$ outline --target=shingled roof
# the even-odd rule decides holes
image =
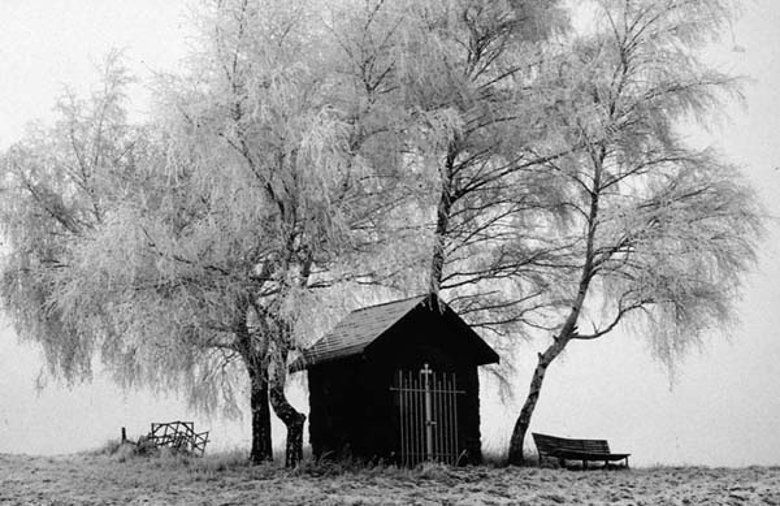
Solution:
[[[419,296],[412,298],[394,301],[358,309],[350,313],[342,320],[328,333],[303,352],[301,357],[294,361],[289,370],[295,372],[315,364],[362,353],[365,348],[418,305],[426,300],[428,296]]]
[[[338,359],[361,354],[375,341],[414,309],[434,298],[433,302],[441,302],[445,310],[473,337],[474,357],[480,364],[498,362],[498,355],[444,303],[434,295],[424,295],[385,303],[358,309],[350,313],[334,327],[331,331],[301,353],[303,354],[289,367],[291,372],[299,371],[314,365]]]

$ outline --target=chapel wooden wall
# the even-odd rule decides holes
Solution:
[[[458,389],[466,391],[458,400],[458,438],[461,448],[467,452],[461,463],[477,463],[481,461],[478,367],[472,363],[471,354],[462,326],[454,325],[450,319],[425,307],[419,307],[406,316],[374,343],[366,354],[320,364],[310,367],[308,372],[310,399],[310,440],[315,458],[331,458],[352,457],[361,459],[393,461],[399,447],[399,422],[397,406],[390,389],[397,369],[419,371],[426,363],[436,371],[456,373]]]

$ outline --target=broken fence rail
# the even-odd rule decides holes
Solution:
[[[164,447],[193,454],[199,456],[203,456],[208,440],[209,431],[196,433],[194,429],[194,422],[175,421],[164,423],[151,423],[151,429],[145,440],[151,442],[155,447],[160,448]]]

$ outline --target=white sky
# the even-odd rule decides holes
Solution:
[[[780,464],[780,366],[780,261],[780,236],[776,221],[772,221],[756,274],[749,281],[741,311],[743,323],[728,340],[716,336],[702,353],[691,356],[682,366],[673,391],[662,368],[651,361],[644,341],[617,334],[593,343],[575,343],[549,371],[531,429],[561,435],[608,438],[614,450],[634,453],[633,462],[646,465],[658,463],[723,465]],[[125,48],[131,68],[142,79],[149,76],[149,69],[171,68],[186,50],[185,0],[0,0],[0,150],[19,138],[27,120],[52,118],[53,101],[65,82],[85,90],[93,81],[92,64],[113,47]],[[214,447],[225,448],[248,444],[248,423],[204,419],[192,414],[174,397],[156,398],[148,392],[123,395],[104,378],[73,390],[52,384],[39,396],[32,387],[41,363],[37,350],[29,344],[19,344],[8,326],[0,327],[0,452],[51,453],[68,452],[99,446],[126,426],[132,436],[145,432],[149,422],[180,418],[194,418],[200,430],[212,428]],[[719,145],[731,159],[744,166],[747,176],[757,187],[769,214],[780,217],[780,144],[776,138],[780,129],[780,1],[760,0],[748,3],[748,14],[734,27],[734,40],[710,56],[735,72],[754,78],[747,90],[747,109],[729,108],[734,122],[712,133],[695,132],[692,141]],[[488,391],[483,393],[483,443],[487,449],[500,447],[508,437],[518,406],[502,407]],[[516,405],[525,395],[535,355],[542,343],[533,343],[519,350],[522,356]],[[135,107],[142,109],[145,91],[141,85],[134,90]],[[306,398],[299,391],[292,401],[306,411]],[[283,433],[276,424],[276,444],[281,444]],[[745,52],[728,51],[733,44],[743,47]]]
[[[172,68],[185,53],[187,41],[187,9],[184,0],[155,1],[151,0],[0,0],[0,148],[19,138],[27,121],[39,118],[51,118],[55,98],[66,84],[84,92],[95,81],[94,66],[111,49],[123,49],[133,72],[142,80],[149,77],[151,70]],[[141,85],[134,89],[136,104],[144,101],[145,91]]]

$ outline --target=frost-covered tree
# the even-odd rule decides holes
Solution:
[[[537,216],[538,240],[518,242],[518,252],[525,258],[529,252],[542,260],[533,262],[539,275],[548,278],[547,309],[536,313],[535,326],[553,333],[551,342],[539,355],[529,391],[513,431],[508,457],[511,464],[523,463],[523,442],[549,366],[571,342],[598,339],[619,327],[647,337],[657,357],[669,366],[710,331],[725,329],[734,317],[734,305],[743,276],[751,265],[761,224],[755,196],[735,168],[711,150],[695,150],[685,144],[680,123],[691,119],[705,122],[726,98],[738,96],[738,81],[703,64],[697,51],[728,23],[734,7],[730,1],[694,0],[639,1],[617,0],[594,2],[598,29],[573,41],[570,55],[561,63],[557,82],[549,87],[550,93],[558,94],[549,119],[557,125],[555,142],[575,148],[570,155],[546,162],[540,169],[554,176],[553,182],[565,195],[558,207],[566,210],[569,220],[553,225],[543,212]]]
[[[455,308],[475,326],[493,332],[512,349],[518,336],[550,331],[556,336],[541,357],[512,437],[509,461],[522,463],[522,444],[548,367],[572,339],[597,339],[630,319],[638,332],[648,332],[658,355],[668,364],[709,328],[720,327],[733,317],[733,303],[740,280],[752,260],[759,223],[753,197],[736,170],[712,152],[687,148],[677,127],[686,119],[705,120],[724,98],[739,93],[736,81],[701,64],[696,52],[726,24],[734,8],[731,1],[606,1],[578,6],[578,15],[593,15],[589,34],[558,37],[555,44],[545,43],[562,25],[560,7],[552,2],[370,2],[355,29],[341,38],[354,74],[397,111],[393,130],[399,138],[387,160],[400,166],[418,184],[409,190],[416,198],[408,223],[421,230],[409,262],[428,279],[414,286],[434,292],[444,290]],[[588,333],[576,329],[600,317]]]
[[[540,75],[556,52],[545,42],[566,28],[566,13],[558,2],[501,1],[484,3],[470,0],[418,2],[358,2],[363,8],[350,8],[347,26],[336,36],[345,55],[341,72],[366,88],[381,121],[372,123],[385,131],[381,143],[362,145],[363,153],[371,162],[398,167],[398,174],[405,174],[406,199],[397,208],[408,214],[402,228],[394,230],[394,242],[405,249],[396,252],[394,268],[372,277],[372,282],[392,285],[408,291],[444,291],[450,304],[475,327],[503,335],[523,331],[523,323],[544,280],[535,279],[520,290],[511,278],[527,271],[528,258],[505,254],[505,249],[524,230],[516,222],[556,197],[557,189],[546,182],[547,174],[533,169],[542,162],[562,156],[572,147],[540,151],[550,133],[546,113],[549,97],[540,86]],[[400,240],[409,230],[414,240]],[[400,272],[416,275],[392,277]]]
[[[383,201],[367,198],[389,184],[372,177],[359,157],[353,156],[355,145],[351,138],[361,122],[348,121],[336,106],[341,87],[330,66],[329,33],[323,30],[314,3],[235,0],[204,3],[200,16],[203,36],[184,76],[161,76],[154,104],[154,119],[148,126],[144,161],[123,185],[123,173],[101,188],[114,197],[109,204],[86,208],[92,194],[102,199],[102,192],[84,189],[80,205],[93,214],[91,226],[71,235],[53,267],[36,284],[46,292],[34,309],[68,330],[64,337],[54,328],[49,334],[60,352],[87,366],[97,350],[119,381],[129,386],[139,382],[186,391],[195,405],[207,409],[236,407],[237,388],[248,382],[252,424],[252,462],[272,459],[269,403],[288,428],[287,463],[293,466],[301,457],[304,416],[287,401],[284,391],[288,356],[311,329],[308,317],[318,309],[315,290],[332,285],[338,277],[332,266],[349,262],[350,253],[367,251],[372,226],[363,227]],[[55,189],[52,193],[61,200],[68,193]],[[45,176],[55,181],[60,167]],[[34,213],[41,214],[48,209],[39,203]],[[50,237],[60,234],[48,223]],[[27,201],[34,192],[23,188]],[[20,286],[9,278],[8,286]]]
[[[126,89],[131,80],[117,52],[111,52],[99,68],[101,74],[99,83],[86,98],[81,98],[72,90],[66,89],[56,102],[58,120],[54,126],[31,125],[25,138],[9,148],[0,158],[2,195],[0,199],[0,222],[4,244],[2,271],[2,304],[21,338],[42,343],[50,372],[71,382],[91,376],[93,352],[99,351],[99,345],[91,335],[84,335],[67,322],[54,300],[57,275],[72,266],[72,246],[103,226],[111,208],[123,198],[126,189],[137,176],[138,167],[144,163],[147,142],[142,130],[128,126],[125,113]]]
[[[348,155],[348,128],[330,102],[326,44],[317,35],[317,19],[306,3],[240,0],[214,3],[205,11],[202,50],[194,56],[191,74],[165,82],[158,104],[159,125],[166,158],[150,188],[115,213],[114,221],[82,251],[83,268],[94,275],[79,274],[64,285],[93,298],[80,296],[73,300],[106,306],[106,300],[126,309],[117,325],[126,344],[129,336],[165,343],[166,351],[143,359],[142,364],[161,363],[161,371],[176,369],[193,374],[194,391],[205,401],[232,397],[237,363],[250,380],[253,437],[251,460],[257,462],[271,458],[268,400],[288,428],[287,463],[293,465],[300,459],[304,416],[292,407],[284,395],[287,356],[295,347],[301,316],[316,308],[309,291],[333,257],[349,245],[349,225],[360,205],[354,200],[361,168]],[[105,269],[93,267],[103,258]],[[107,298],[108,287],[115,289]]]
[[[3,155],[2,221],[9,251],[3,270],[3,299],[22,335],[43,343],[52,371],[71,380],[87,376],[96,354],[126,387],[141,383],[187,391],[193,403],[207,409],[236,406],[237,387],[248,382],[252,422],[252,462],[271,459],[270,405],[288,427],[287,464],[300,460],[304,417],[284,397],[288,355],[315,333],[314,314],[331,286],[344,293],[344,283],[446,293],[449,300],[471,323],[515,344],[517,336],[540,330],[555,333],[551,344],[542,353],[511,441],[510,463],[522,463],[522,446],[547,368],[572,340],[597,339],[629,320],[650,336],[658,356],[670,364],[708,329],[728,323],[742,275],[750,264],[760,224],[751,191],[740,181],[738,171],[711,152],[686,148],[676,125],[681,119],[705,117],[736,85],[731,78],[702,66],[694,52],[727,21],[732,6],[725,0],[596,1],[603,27],[579,38],[561,38],[555,46],[546,43],[566,22],[557,1],[344,1],[337,5],[273,0],[217,0],[202,4],[202,35],[186,74],[161,77],[152,122],[142,130],[128,127],[121,104],[127,75],[114,63],[106,67],[104,86],[83,102],[68,94],[60,104],[63,122],[32,135]]]

